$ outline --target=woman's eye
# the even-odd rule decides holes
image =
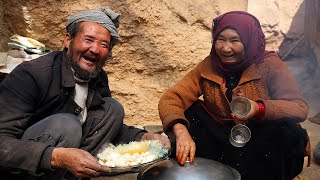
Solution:
[[[231,42],[241,42],[240,39],[232,39]]]
[[[219,40],[220,41],[224,41],[224,38],[220,37],[217,37],[217,42]]]

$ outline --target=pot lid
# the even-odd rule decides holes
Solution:
[[[202,158],[196,157],[193,163],[186,161],[184,167],[178,164],[175,159],[171,158],[152,165],[142,170],[138,175],[137,179],[140,180],[179,180],[177,179],[190,180],[198,179],[203,180],[241,180],[239,172],[232,168],[219,162],[209,159]]]

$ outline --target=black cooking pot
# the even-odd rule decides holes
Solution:
[[[165,160],[149,166],[146,168],[141,170],[137,178],[139,180],[182,180],[180,179],[187,180],[240,180],[241,178],[239,172],[232,168],[219,162],[210,159],[200,158],[196,157],[193,163],[187,161],[184,166],[178,164],[175,159],[170,158],[169,160]]]

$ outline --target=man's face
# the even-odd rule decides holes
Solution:
[[[76,75],[83,79],[88,79],[94,77],[96,77],[105,63],[108,56],[110,50],[110,46],[111,36],[108,30],[99,24],[94,22],[82,22],[79,27],[79,31],[73,39],[67,34],[64,42],[67,49],[67,55],[69,58]]]

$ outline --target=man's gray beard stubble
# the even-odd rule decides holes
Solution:
[[[76,62],[72,61],[72,63],[71,64],[75,74],[75,76],[81,79],[85,80],[89,80],[89,79],[97,77],[100,72],[102,69],[101,65],[100,67],[99,65],[97,68],[90,72],[88,71],[86,71],[80,68],[79,64]]]

